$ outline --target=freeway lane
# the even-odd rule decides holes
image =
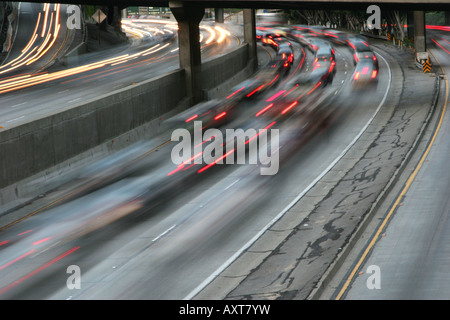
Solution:
[[[99,229],[106,221],[89,219],[129,194],[133,195],[141,189],[150,189],[150,194],[165,184],[157,184],[174,168],[170,161],[170,145],[162,148],[147,159],[153,169],[125,179],[62,206],[42,212],[1,232],[5,243],[2,252],[2,298],[70,299],[180,299],[192,295],[198,286],[257,234],[335,161],[373,117],[389,90],[390,80],[389,66],[381,58],[379,85],[372,94],[360,94],[356,103],[352,98],[351,79],[353,71],[352,54],[346,47],[337,48],[337,73],[333,83],[322,91],[328,98],[321,105],[339,110],[339,118],[307,144],[301,138],[296,145],[290,133],[298,131],[298,123],[288,121],[280,126],[282,163],[280,174],[273,177],[260,177],[258,166],[224,166],[205,171],[209,174],[192,179],[163,195],[161,201],[140,209],[140,202],[128,202],[103,217],[108,223],[116,217],[127,216],[118,223],[110,223],[107,228]],[[82,269],[82,286],[80,290],[70,290],[65,287],[67,278],[66,267],[72,264]],[[249,111],[257,112],[263,105],[254,102],[247,104]],[[76,217],[86,219],[88,225],[74,223]],[[94,232],[77,237],[89,225]],[[312,60],[309,54],[307,69],[311,68]],[[11,279],[17,279],[16,285],[11,286]],[[274,95],[275,89],[267,95]],[[76,237],[71,237],[73,229]]]
[[[449,87],[446,78],[442,81],[441,92],[437,111],[432,119],[429,129],[419,145],[417,154],[411,162],[394,193],[386,202],[382,209],[390,218],[382,221],[387,225],[372,226],[373,234],[367,237],[372,249],[365,259],[354,255],[354,263],[360,263],[357,273],[352,277],[348,273],[345,278],[348,284],[347,292],[342,282],[337,291],[340,295],[334,296],[342,299],[353,300],[361,299],[380,300],[447,300],[450,296],[448,271],[450,264],[448,253],[449,249],[449,229],[448,216],[450,212],[450,177],[448,162],[450,155],[450,145],[448,139],[450,132],[450,122],[448,110]],[[443,67],[442,72],[448,75],[450,56],[448,50],[448,33],[427,31],[430,40],[428,43],[437,72],[441,72],[439,64]]]
[[[70,45],[75,32],[66,28],[64,23],[67,19],[67,6],[59,4],[45,4],[21,2],[18,8],[18,20],[19,22],[15,31],[14,41],[7,57],[0,67],[0,78],[9,77],[16,75],[32,74],[37,73],[52,64],[58,56],[64,53]]]

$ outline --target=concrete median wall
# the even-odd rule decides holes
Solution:
[[[247,66],[249,54],[248,49],[248,45],[243,45],[237,49],[225,55],[218,59],[207,60],[202,63],[202,88],[209,89],[217,86],[222,83],[227,79],[232,77],[236,74],[242,70]]]
[[[66,160],[136,127],[154,119],[172,109],[185,97],[184,82],[184,72],[179,70],[157,78],[149,80],[131,87],[108,94],[69,109],[2,132],[0,132],[0,189]]]
[[[0,206],[8,202],[37,195],[27,194],[33,191],[20,192],[18,186],[24,184],[26,180],[43,172],[47,173],[63,163],[67,168],[72,158],[80,162],[79,155],[108,142],[119,136],[129,133],[137,140],[136,134],[130,132],[150,122],[161,122],[163,116],[177,110],[182,110],[190,106],[190,100],[186,95],[184,70],[177,70],[167,74],[151,79],[127,88],[121,89],[69,108],[65,110],[25,124],[0,132]],[[246,71],[247,57],[246,45],[238,48],[230,53],[205,63],[208,77],[204,83],[206,90],[219,86],[221,82],[226,82],[229,86],[237,72],[242,74],[241,66]],[[225,72],[224,63],[234,66]],[[235,79],[239,82],[243,75]]]
[[[218,59],[207,60],[202,65],[202,82],[203,96],[205,100],[209,100],[224,96],[230,93],[230,90],[239,83],[250,77],[255,73],[257,66],[257,62],[253,59],[249,59],[249,48],[248,44],[244,44],[237,49],[226,55],[225,55]]]

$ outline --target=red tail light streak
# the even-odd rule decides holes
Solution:
[[[450,52],[440,44],[434,39],[431,39],[433,42],[447,53],[450,54]]]
[[[255,116],[257,117],[259,116],[268,110],[272,107],[273,107],[274,104],[272,103],[270,104],[261,110],[257,113],[256,114]]]
[[[270,102],[274,100],[287,91],[284,90],[282,90],[278,92],[274,95],[265,101]]]
[[[245,144],[249,144],[252,140],[256,139],[260,134],[266,131],[271,127],[276,124],[276,121],[273,121],[273,122],[264,128],[263,129],[263,130],[257,133],[257,134],[250,138],[245,142]]]
[[[257,92],[261,90],[265,85],[262,85],[260,86],[256,89],[251,92],[252,93],[247,94],[247,96],[248,98],[255,94]]]
[[[269,87],[271,85],[278,79],[279,75],[277,74],[275,77],[268,85]]]
[[[376,70],[372,71],[372,73],[371,78],[374,79],[377,77],[377,70]]]
[[[197,118],[198,118],[198,114],[194,115],[184,121],[187,123]]]
[[[296,101],[294,102],[286,108],[281,112],[283,115],[285,114],[294,107],[298,104],[298,101]]]
[[[215,165],[219,162],[224,159],[230,155],[235,152],[235,149],[232,149],[225,154],[220,157],[211,163],[202,168],[198,170],[198,173],[202,173],[203,172],[209,168]]]
[[[168,176],[172,175],[177,172],[181,170],[185,167],[185,165],[189,164],[197,158],[203,155],[203,152],[200,152],[189,159],[178,165],[177,168],[172,171],[168,173]],[[194,162],[193,164],[195,164]],[[190,165],[189,167],[191,167]]]
[[[214,118],[214,120],[218,120],[224,117],[227,113],[225,112],[223,112],[221,113]]]
[[[309,95],[310,94],[319,87],[322,83],[321,81],[317,83],[314,88],[313,88],[306,94]]]
[[[245,89],[245,86],[242,87],[234,92],[225,98],[228,99],[232,97],[236,94]]]
[[[49,267],[55,263],[71,254],[79,249],[81,247],[75,247],[71,249],[51,260],[46,263],[40,267],[36,269],[30,273],[17,280],[0,290],[0,295],[4,293],[15,286],[20,284],[35,275]],[[29,252],[23,255],[26,256],[31,254],[35,251],[33,250]]]
[[[29,251],[12,260],[5,264],[1,266],[0,265],[0,270],[2,270],[21,260],[26,257],[36,252],[37,251],[33,249]]]

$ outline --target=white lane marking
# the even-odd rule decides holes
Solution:
[[[81,100],[82,98],[83,97],[79,97],[71,100],[69,100],[69,103],[75,102]]]
[[[25,117],[26,116],[22,116],[8,121],[6,122],[8,123],[13,122],[21,119]]]
[[[168,233],[176,227],[176,224],[172,226],[162,233],[152,240],[152,242],[154,242],[158,240],[162,237]]]
[[[239,179],[238,179],[232,183],[223,190],[227,190],[235,184],[241,180]]]
[[[25,102],[11,106],[11,108],[14,108],[25,104],[28,102]]]
[[[273,225],[289,210],[318,182],[335,166],[338,161],[342,159],[349,150],[363,134],[376,116],[385,102],[388,96],[389,90],[386,90],[384,97],[378,106],[375,112],[359,133],[341,153],[330,165],[287,206],[264,227],[226,261],[208,277],[186,296],[182,300],[189,300],[196,296],[201,291],[221,273],[229,266],[246,250],[252,245]],[[385,58],[380,55],[388,67],[389,78],[388,83],[388,88],[390,89],[391,86],[392,76],[391,70]]]

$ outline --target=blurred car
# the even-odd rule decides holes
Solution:
[[[177,124],[184,124],[188,129],[192,129],[194,121],[202,121],[202,125],[203,129],[210,127],[219,127],[232,119],[236,111],[237,105],[239,101],[236,99],[216,99],[200,103],[177,115],[167,120],[167,122]]]
[[[245,80],[233,88],[232,87],[231,92],[226,98],[226,100],[236,100],[253,99],[257,97],[263,93],[267,90],[273,87],[279,83],[280,77],[280,73],[278,69],[283,67],[273,61],[272,60],[269,64],[264,67],[253,77]]]
[[[324,35],[324,34],[328,28],[323,26],[317,25],[313,26],[310,26],[309,28],[310,32],[321,36]]]
[[[292,65],[294,61],[294,54],[292,45],[288,42],[282,42],[284,43],[280,43],[277,49],[277,54],[274,60],[282,64],[283,68],[289,70]]]
[[[372,84],[376,84],[378,80],[378,65],[371,59],[361,59],[356,65],[352,80],[354,87],[359,87],[366,86]]]
[[[327,61],[323,60],[319,60],[314,64],[313,69],[310,76],[313,81],[317,83],[321,86],[325,86],[332,83],[335,75],[336,73],[336,69],[335,67],[336,63],[334,60],[330,60],[328,59]]]
[[[282,40],[281,35],[272,30],[266,30],[262,31],[260,30],[261,37],[261,41],[264,46],[270,46],[276,51],[280,41]]]
[[[317,42],[318,46],[317,51],[316,49],[315,59],[320,60],[335,60],[335,52],[332,46],[328,43],[324,41],[320,41],[322,42]]]
[[[370,51],[366,51],[358,52],[357,55],[357,62],[364,60],[372,60],[375,67],[377,71],[378,69],[378,60],[375,53],[371,50]]]
[[[256,29],[256,40],[258,41],[262,41],[262,38],[264,35],[265,34],[264,31],[260,30],[261,29]]]
[[[338,45],[346,45],[349,37],[348,34],[339,30],[329,29],[324,32],[324,36],[328,39],[334,43]]]
[[[313,53],[315,53],[319,48],[319,47],[325,43],[324,41],[320,39],[316,36],[312,35],[306,35],[302,37],[304,38],[299,39],[300,43],[305,46],[307,47],[307,49]]]
[[[314,81],[321,82],[321,86],[325,86],[333,81],[336,71],[335,51],[327,42],[323,42],[317,50],[316,52],[314,61],[312,66],[311,77]]]
[[[356,65],[360,59],[373,59],[374,55],[372,50],[367,42],[361,39],[355,38],[347,41],[349,45],[353,50],[353,61],[354,65]]]

